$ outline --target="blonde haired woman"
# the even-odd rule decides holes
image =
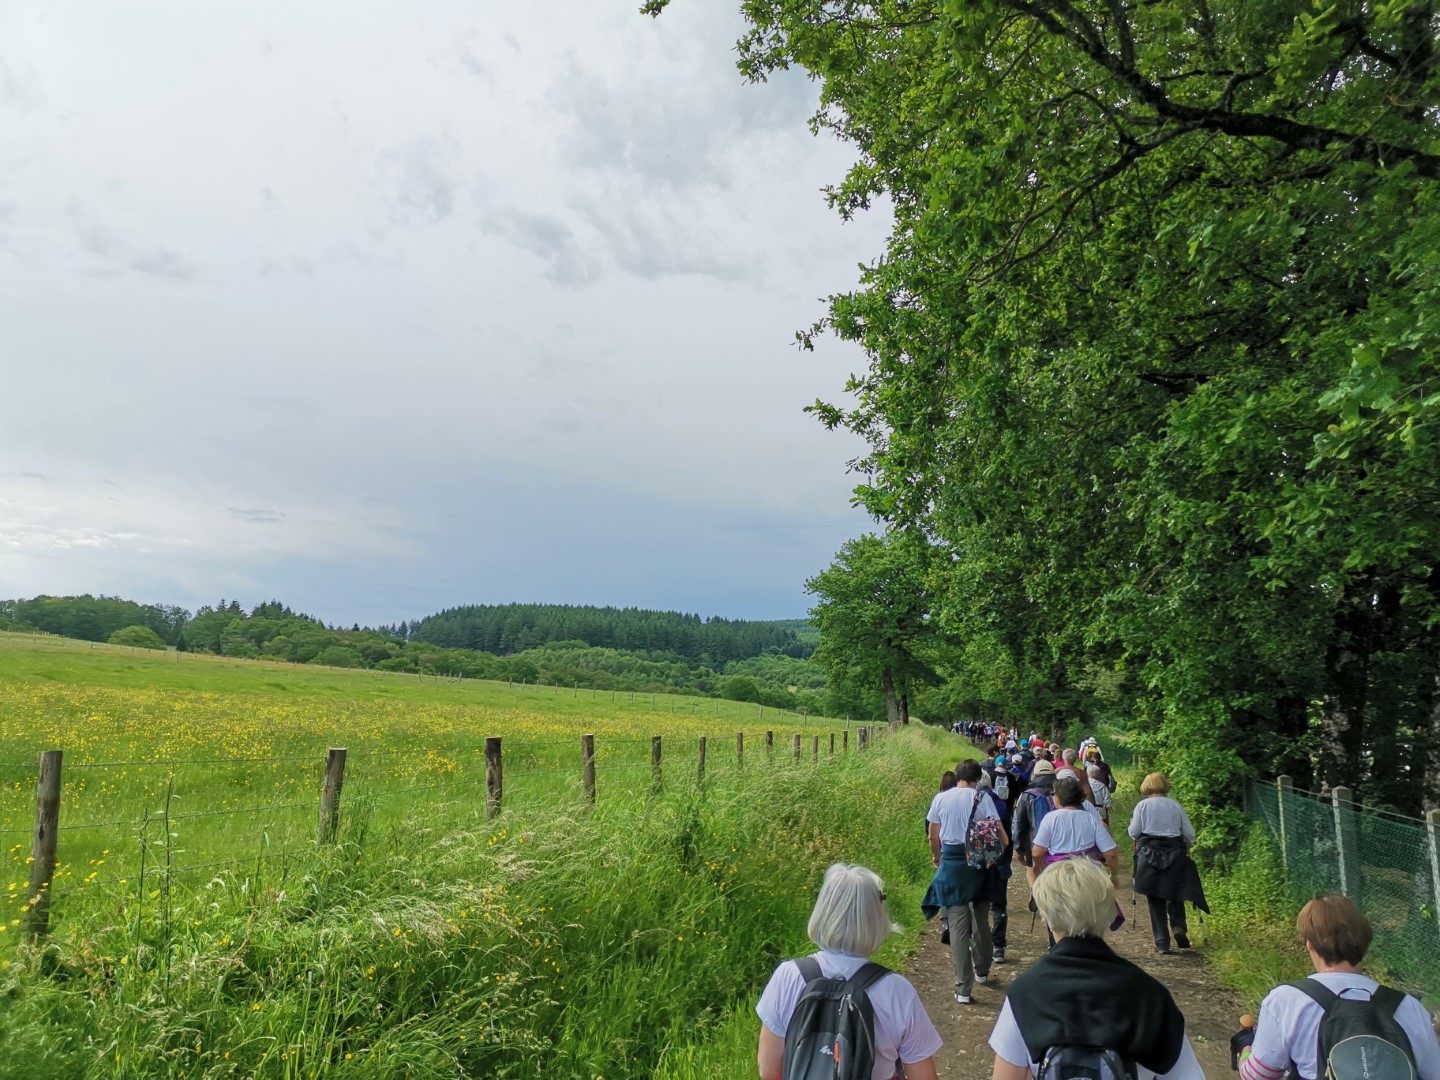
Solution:
[[[1116,955],[1103,939],[1117,903],[1107,872],[1090,859],[1076,858],[1050,865],[1036,879],[1032,894],[1040,914],[1057,943],[1011,983],[989,1042],[995,1053],[992,1080],[1026,1080],[1037,1075],[1048,1051],[1075,1044],[1076,1033],[1082,1033],[1085,1045],[1111,1050],[1133,1069],[1137,1080],[1205,1080],[1185,1032],[1184,1019],[1166,987],[1134,964]]]
[[[825,978],[851,979],[892,932],[881,879],[864,866],[835,863],[827,870],[808,924],[808,936],[820,950],[807,958]],[[906,1080],[937,1080],[934,1056],[943,1043],[912,986],[901,974],[888,972],[865,988],[873,1010],[875,1058],[872,1080],[892,1080],[903,1067]],[[786,1029],[807,983],[801,961],[788,960],[777,966],[755,1010],[762,1021],[757,1058],[761,1080],[782,1080],[786,1070],[784,1057]]]
[[[1164,773],[1152,772],[1141,783],[1142,798],[1135,807],[1127,832],[1135,841],[1133,891],[1146,896],[1154,942],[1159,953],[1169,954],[1172,928],[1175,944],[1182,949],[1190,948],[1185,903],[1190,900],[1200,911],[1208,912],[1198,871],[1188,852],[1197,835],[1183,807],[1169,796],[1170,784]]]

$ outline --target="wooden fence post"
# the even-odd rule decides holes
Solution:
[[[707,750],[707,737],[702,735],[698,741],[697,774],[697,781],[702,784],[705,778]]]
[[[1287,804],[1293,790],[1293,778],[1288,775],[1281,775],[1276,779],[1277,789],[1278,827],[1281,852],[1282,867],[1288,882],[1289,870],[1289,838]]]
[[[347,752],[346,748],[331,748],[327,749],[321,792],[319,816],[318,843],[323,844],[333,843],[338,835],[339,809]]]
[[[849,730],[847,726],[842,735],[842,753],[848,754],[849,742]]]
[[[820,737],[818,734],[812,735],[812,764],[818,764],[819,757]]]
[[[743,770],[744,764],[744,732],[737,732],[736,739],[737,761],[737,770]]]
[[[1358,888],[1359,884],[1358,875],[1352,873],[1358,853],[1358,847],[1355,832],[1355,812],[1352,800],[1353,792],[1349,787],[1338,786],[1332,789],[1332,802],[1340,881],[1340,892],[1350,896],[1352,884]]]
[[[792,754],[794,762],[798,764],[801,757],[801,736],[797,733],[792,736]]]
[[[582,750],[582,780],[585,798],[592,804],[596,801],[596,783],[594,749],[594,734],[583,734],[581,738]]]
[[[485,741],[486,785],[487,789],[486,802],[487,818],[494,818],[500,813],[503,796],[503,774],[502,741],[500,737],[487,737]]]
[[[765,744],[767,759],[768,760],[773,758],[774,740],[774,735],[773,730],[767,730],[765,734]]]
[[[652,737],[651,753],[652,775],[652,785],[654,793],[659,794],[662,789],[662,736],[656,735]]]
[[[835,733],[831,732],[829,735],[829,756],[833,758],[835,755]]]
[[[27,899],[30,909],[26,914],[26,929],[32,936],[44,936],[48,931],[48,919],[54,870],[56,865],[63,755],[63,751],[53,750],[39,753],[35,819]]]
[[[861,726],[858,731],[858,748],[863,751],[868,747],[868,727]]]
[[[1440,842],[1437,842],[1437,832],[1440,832],[1440,810],[1431,810],[1426,812],[1425,820],[1428,843],[1428,850],[1432,881],[1432,910],[1440,910]]]

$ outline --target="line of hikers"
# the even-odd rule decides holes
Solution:
[[[1149,1080],[1204,1080],[1174,998],[1160,981],[1110,949],[1103,937],[1125,921],[1115,894],[1119,860],[1103,814],[1115,785],[1094,742],[1066,751],[1036,737],[997,747],[985,766],[968,759],[946,774],[925,818],[935,875],[921,907],[927,918],[938,916],[953,956],[956,1004],[969,1005],[977,987],[989,983],[992,964],[1005,963],[1008,882],[1012,855],[1025,866],[1031,905],[1047,927],[1051,949],[1010,983],[988,1044],[995,1053],[992,1080]],[[909,980],[868,960],[892,931],[881,878],[863,867],[835,863],[826,874],[807,930],[820,952],[779,965],[760,999],[759,1075],[766,1080],[933,1080],[942,1041]],[[1371,941],[1371,925],[1347,897],[1334,895],[1313,899],[1302,911],[1296,925],[1316,972],[1311,978],[1275,988],[1261,1004],[1258,1023],[1231,1042],[1241,1080],[1403,1080],[1440,1080],[1440,1052],[1429,1014],[1418,1000],[1381,986],[1358,971]],[[1135,891],[1147,897],[1157,952],[1190,947],[1184,903],[1207,910],[1190,849],[1196,833],[1162,773],[1147,775],[1127,832],[1135,839]]]

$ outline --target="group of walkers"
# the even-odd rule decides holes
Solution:
[[[966,1007],[1006,961],[1009,885],[1015,858],[1025,867],[1030,908],[1045,924],[1051,948],[1007,986],[990,1039],[994,1080],[1093,1078],[1097,1080],[1204,1080],[1182,1014],[1162,982],[1114,952],[1103,938],[1125,922],[1115,893],[1119,871],[1117,846],[1108,828],[1115,779],[1093,739],[1066,750],[1033,734],[1019,739],[1001,729],[985,764],[967,759],[945,774],[925,818],[935,875],[921,906],[926,917],[941,919],[941,939],[952,948],[955,1003]],[[819,953],[779,965],[760,999],[759,1073],[764,1080],[934,1079],[942,1041],[912,985],[903,977],[868,960],[892,930],[880,877],[862,867],[835,863],[826,874],[808,928]],[[1427,1010],[1417,1000],[1380,986],[1357,970],[1370,944],[1371,925],[1348,898],[1334,894],[1306,904],[1296,925],[1317,973],[1308,980],[1275,988],[1262,1003],[1257,1025],[1235,1039],[1241,1080],[1352,1080],[1440,1080],[1440,1052]],[[1190,853],[1196,831],[1161,773],[1146,775],[1127,831],[1135,841],[1134,889],[1147,897],[1155,946],[1160,954],[1190,947],[1185,903],[1208,910]]]

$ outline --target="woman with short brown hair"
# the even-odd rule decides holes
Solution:
[[[1147,898],[1153,940],[1159,954],[1169,954],[1172,928],[1175,944],[1182,949],[1190,948],[1185,903],[1189,901],[1202,911],[1208,912],[1198,872],[1188,852],[1196,837],[1196,832],[1182,805],[1168,796],[1170,784],[1165,773],[1153,772],[1145,776],[1140,789],[1143,797],[1135,806],[1127,833],[1135,840],[1133,891]]]
[[[1440,1050],[1428,1011],[1417,999],[1383,987],[1357,970],[1373,938],[1371,923],[1346,895],[1332,894],[1311,900],[1301,910],[1296,925],[1316,973],[1298,983],[1278,986],[1267,995],[1261,1004],[1250,1054],[1240,1065],[1241,1080],[1279,1080],[1291,1063],[1300,1080],[1314,1080],[1326,1074],[1324,1063],[1320,1061],[1320,1028],[1329,1001],[1376,1000],[1391,1011],[1406,1040],[1418,1080],[1440,1080]]]

